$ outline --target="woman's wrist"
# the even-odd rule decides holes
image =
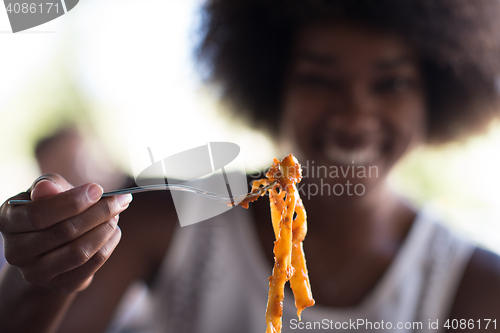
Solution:
[[[0,273],[0,327],[8,328],[14,331],[25,331],[35,327],[37,332],[52,332],[56,330],[65,314],[75,297],[77,293],[67,294],[61,294],[47,288],[35,285],[25,280],[18,268],[9,264],[5,264]]]

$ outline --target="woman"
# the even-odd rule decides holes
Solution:
[[[290,1],[282,5],[265,1],[218,0],[206,4],[206,34],[199,52],[213,70],[212,79],[222,87],[223,96],[235,109],[248,111],[250,120],[271,130],[309,168],[302,196],[309,215],[309,231],[304,245],[316,305],[303,311],[303,323],[324,323],[316,331],[333,328],[350,330],[447,331],[446,320],[466,321],[465,331],[485,330],[485,319],[500,319],[500,257],[464,241],[388,189],[386,178],[392,167],[408,150],[420,143],[448,142],[479,131],[494,117],[498,99],[494,78],[500,72],[499,7],[498,1]],[[131,282],[141,278],[149,283],[153,291],[156,328],[171,332],[262,332],[266,293],[265,268],[270,272],[274,237],[269,221],[269,209],[264,200],[253,203],[249,211],[234,209],[199,225],[175,230],[176,217],[172,205],[165,205],[168,193],[139,194],[130,206],[130,195],[99,200],[102,190],[93,183],[74,188],[58,175],[48,175],[29,190],[12,198],[31,198],[33,203],[23,206],[1,206],[0,223],[8,262],[0,284],[2,326],[14,331],[32,330],[43,331],[96,332],[106,328],[122,293]],[[295,320],[286,296],[283,332],[307,327]],[[314,164],[325,167],[330,173],[313,176]],[[348,167],[355,168],[356,173],[342,173]],[[326,191],[312,196],[311,189]],[[364,168],[374,173],[358,174]],[[116,226],[121,212],[120,229]]]

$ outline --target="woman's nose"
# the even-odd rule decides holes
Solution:
[[[351,132],[355,134],[366,131],[371,131],[377,129],[378,125],[378,122],[376,118],[376,103],[370,96],[369,91],[360,86],[351,86],[343,91],[341,98],[336,100],[337,105],[332,105],[332,112],[329,112],[328,122],[327,123],[329,128],[335,130],[341,130],[345,132]]]

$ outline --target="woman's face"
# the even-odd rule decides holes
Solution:
[[[378,31],[360,25],[343,23],[306,26],[298,32],[292,51],[292,56],[286,79],[282,103],[284,118],[282,131],[285,141],[291,143],[303,166],[307,165],[308,178],[325,178],[325,172],[318,167],[326,166],[328,170],[326,183],[345,183],[346,179],[370,187],[378,183],[409,148],[423,138],[425,131],[426,102],[421,70],[415,51],[396,35]],[[354,178],[350,168],[347,175],[342,173],[349,166],[355,170]],[[335,168],[339,177],[335,179]],[[362,167],[366,171],[363,178]],[[317,171],[313,177],[311,171]]]

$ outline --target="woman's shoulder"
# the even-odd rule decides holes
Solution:
[[[423,320],[428,320],[427,316],[439,318],[441,328],[447,323],[453,328],[452,322],[475,322],[475,329],[479,328],[477,320],[481,321],[481,328],[484,329],[487,322],[482,322],[486,319],[499,319],[500,309],[500,257],[492,252],[486,250],[449,226],[439,209],[428,204],[420,209],[412,230],[413,240],[412,250],[422,249],[423,275],[428,277],[427,288]]]
[[[500,318],[500,256],[482,248],[478,247],[475,250],[463,274],[449,318],[451,320],[455,319],[459,320],[463,319],[468,320],[473,319],[477,325],[479,319],[481,324],[485,326],[488,319],[495,320]],[[490,325],[489,329],[493,329],[493,325]]]

